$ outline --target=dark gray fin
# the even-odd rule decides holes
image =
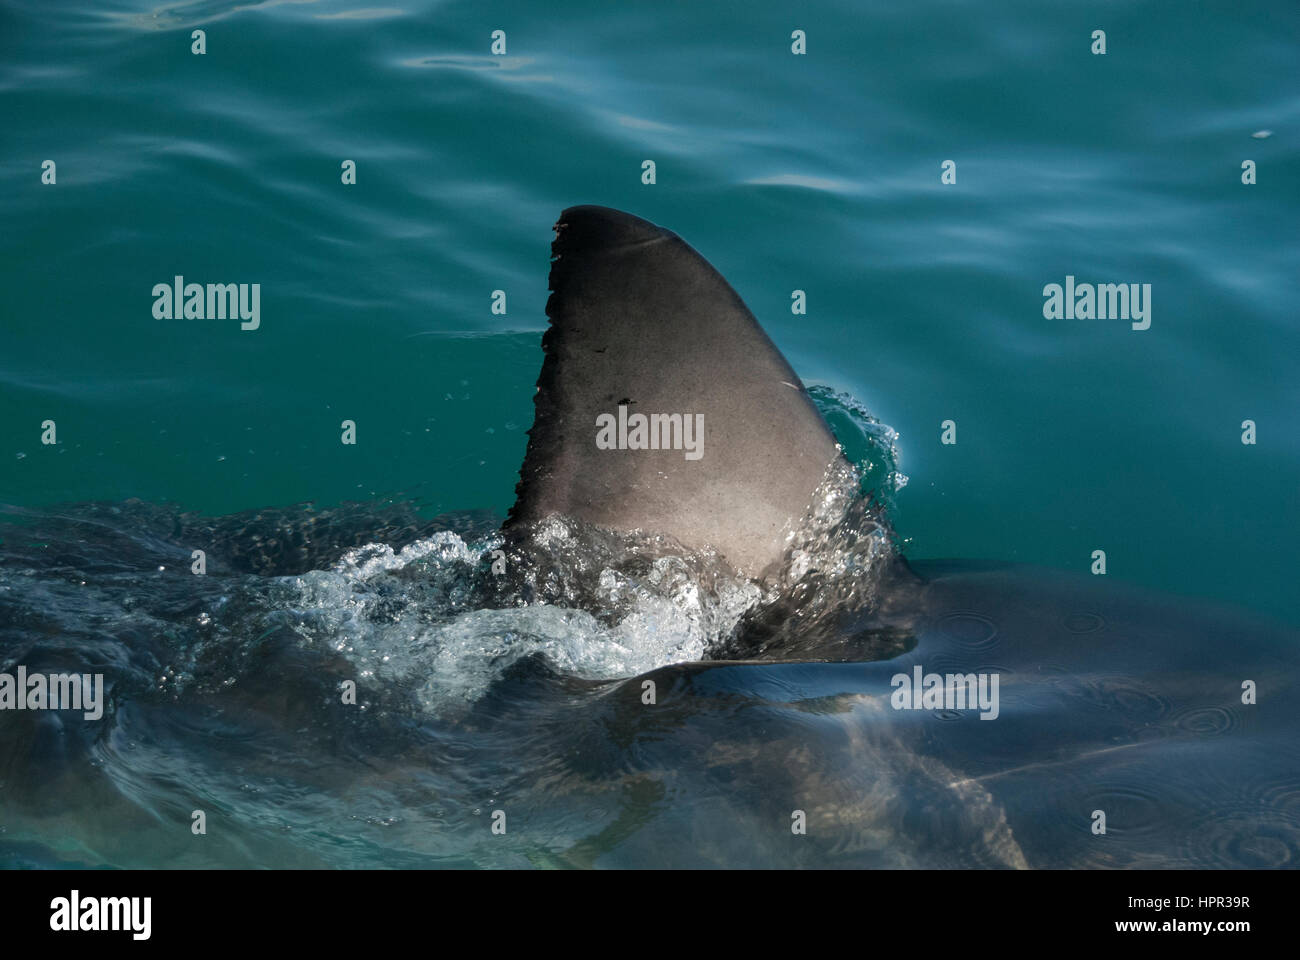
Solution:
[[[537,385],[534,422],[507,531],[557,513],[616,530],[666,534],[692,550],[712,546],[739,572],[757,578],[783,558],[787,536],[806,513],[827,471],[840,455],[834,439],[796,374],[725,279],[678,235],[629,214],[595,205],[565,209],[556,227],[547,311],[551,324],[542,341],[545,357]],[[704,415],[701,458],[688,460],[683,449],[598,449],[597,418],[604,413],[618,417],[620,404],[631,414]]]

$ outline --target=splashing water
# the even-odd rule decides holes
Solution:
[[[849,460],[831,468],[790,537],[783,568],[761,584],[737,576],[719,556],[654,536],[622,535],[552,516],[509,544],[482,513],[424,519],[407,503],[290,508],[209,519],[135,501],[0,512],[0,670],[102,672],[108,701],[100,721],[61,711],[0,713],[0,865],[389,866],[709,865],[1012,866],[1095,863],[1097,844],[1075,843],[1075,825],[1043,814],[1077,807],[1079,784],[1171,783],[1172,795],[1141,800],[1170,811],[1123,860],[1106,863],[1277,865],[1293,857],[1295,783],[1279,775],[1279,739],[1208,718],[1234,716],[1215,682],[1170,683],[1196,673],[1174,659],[1211,662],[1225,637],[1251,637],[1249,673],[1294,685],[1295,663],[1266,659],[1289,647],[1250,625],[1161,607],[1142,615],[1113,584],[1091,593],[1045,580],[1024,592],[997,573],[918,584],[898,558],[886,508],[901,483],[894,434],[842,394],[813,389]],[[1004,698],[997,728],[889,709],[893,673],[917,667],[1001,673]],[[1188,784],[1187,750],[1255,787],[1236,801]],[[1184,828],[1227,802],[1240,813],[1218,842]],[[188,816],[207,808],[222,826],[202,844],[191,843]],[[815,829],[791,847],[789,809],[807,809]],[[1257,709],[1275,725],[1293,713],[1285,692]],[[509,836],[493,837],[483,825],[498,810],[511,816]],[[200,543],[209,552],[206,576],[191,574],[191,551]],[[928,620],[915,632],[900,612],[926,607]]]
[[[476,700],[509,668],[532,655],[543,655],[551,668],[567,676],[597,681],[634,675],[671,663],[703,659],[708,648],[728,633],[759,592],[751,583],[720,576],[705,584],[694,576],[708,561],[688,556],[646,556],[633,541],[584,530],[558,518],[545,521],[537,541],[548,552],[546,567],[532,566],[520,589],[497,588],[483,558],[503,546],[498,536],[470,544],[448,531],[397,550],[374,544],[350,552],[330,571],[312,571],[286,581],[280,600],[300,618],[294,629],[306,642],[328,646],[354,664],[363,683],[412,685],[422,707],[439,714]],[[566,585],[552,601],[524,600],[524,594],[536,592],[538,582]],[[592,551],[591,543],[603,538],[605,551]]]
[[[899,433],[873,416],[862,402],[850,395],[823,385],[815,385],[808,388],[809,394],[838,441],[846,458],[860,470],[862,491],[882,503],[886,510],[893,507],[893,497],[907,485],[908,477],[899,470],[900,451],[898,447]]]
[[[761,612],[799,606],[791,628],[808,634],[835,609],[867,605],[876,598],[870,574],[893,551],[875,484],[897,490],[895,433],[872,418],[851,397],[815,387],[813,397],[835,427],[852,462],[830,469],[803,522],[791,531],[785,569],[763,586],[737,575],[715,552],[692,552],[664,537],[617,534],[557,516],[541,521],[521,543],[509,545],[479,518],[457,531],[394,507],[347,505],[333,509],[264,510],[211,521],[144,503],[69,505],[45,512],[9,510],[13,530],[25,530],[28,546],[11,535],[0,571],[0,595],[40,600],[63,630],[83,635],[86,622],[114,619],[166,639],[154,676],[121,678],[126,684],[176,696],[194,683],[204,690],[233,686],[269,637],[288,630],[302,646],[340,657],[352,666],[363,695],[400,692],[425,712],[450,715],[462,711],[515,665],[538,655],[561,675],[593,682],[629,677],[674,663],[740,655],[779,656],[771,638],[760,648],[741,645],[737,634]],[[214,570],[200,579],[187,574],[188,547],[196,542],[210,546]],[[115,572],[107,582],[85,574],[108,566]],[[506,574],[493,574],[492,555],[503,557]],[[367,527],[384,540],[366,540]]]
[[[307,642],[326,646],[351,661],[363,683],[411,685],[422,708],[442,715],[478,700],[509,668],[537,654],[562,675],[596,681],[633,676],[675,663],[732,657],[747,649],[738,638],[747,619],[798,600],[797,630],[807,635],[834,613],[875,602],[874,570],[893,554],[887,527],[860,492],[862,479],[857,467],[843,463],[829,470],[802,523],[792,532],[784,570],[764,586],[739,576],[713,551],[690,551],[665,537],[614,533],[558,516],[540,521],[518,543],[507,545],[496,535],[469,543],[448,531],[400,548],[374,543],[350,551],[329,571],[310,571],[287,581],[288,594],[276,600],[298,618],[294,630]],[[489,559],[499,550],[508,574],[493,575]],[[775,655],[771,638],[761,649],[748,649],[748,655]]]

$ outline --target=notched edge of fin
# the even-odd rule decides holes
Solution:
[[[649,221],[613,208],[596,205],[578,205],[564,209],[553,227],[556,235],[551,246],[551,264],[548,280],[549,295],[545,310],[549,324],[542,338],[543,361],[534,392],[534,422],[526,433],[529,438],[515,490],[515,500],[507,514],[503,529],[509,529],[525,518],[531,485],[538,479],[534,453],[540,454],[540,446],[555,414],[554,392],[558,385],[556,350],[562,332],[560,326],[560,298],[576,263],[580,263],[584,254],[618,249],[671,239],[679,239],[676,234]]]

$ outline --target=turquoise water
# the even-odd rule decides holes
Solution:
[[[1293,866],[1300,861],[1300,651],[1297,251],[1300,18],[1288,3],[529,4],[282,2],[0,2],[0,283],[0,668],[105,674],[104,717],[57,711],[0,713],[0,866]],[[812,554],[820,569],[864,572],[816,583],[786,620],[700,556],[646,558],[636,545],[575,526],[510,555],[511,583],[488,572],[532,422],[553,223],[567,205],[613,205],[677,231],[727,277],[798,372],[888,514],[906,555],[931,583],[900,581],[878,624],[854,619],[873,584],[863,530],[844,522]],[[998,719],[888,710],[892,674],[918,667],[1001,676]],[[237,319],[156,318],[153,289],[180,274],[190,283],[260,283],[260,327],[245,332]],[[1043,289],[1066,280],[1151,284],[1151,321],[1045,318]],[[769,657],[846,663],[705,663],[737,636],[767,638]],[[189,575],[193,545],[208,546],[208,576]],[[659,710],[643,710],[642,678],[659,683]],[[810,832],[791,844],[791,810],[807,812]],[[1094,809],[1111,818],[1104,841],[1091,830]],[[1107,576],[1089,575],[1094,550],[1106,551]],[[508,835],[488,829],[498,808],[511,818]],[[194,810],[207,811],[209,833],[190,832]],[[807,54],[791,54],[793,30],[806,30]]]
[[[901,468],[911,481],[896,499],[896,524],[911,556],[1004,558],[1084,571],[1104,548],[1110,576],[1176,593],[1227,599],[1295,622],[1300,434],[1294,429],[1300,332],[1296,319],[1300,19],[1288,4],[820,4],[491,5],[456,3],[194,3],[8,3],[0,10],[4,336],[0,360],[0,500],[21,505],[134,497],[212,512],[404,494],[433,511],[509,508],[532,411],[551,225],[563,206],[587,201],[623,208],[677,230],[729,278],[804,379],[847,391],[900,433]],[[1154,322],[1140,333],[1121,320],[1044,320],[1042,287],[1071,274],[1082,281],[1151,283]],[[261,283],[261,329],[215,320],[154,320],[152,286],[182,273],[190,281]],[[790,313],[791,290],[807,290],[808,315]],[[341,420],[358,423],[358,444],[339,443]],[[807,55],[791,55],[792,29],[807,31]],[[57,422],[57,446],[39,443],[44,419]],[[190,53],[192,29],[206,30],[207,54]],[[1239,182],[1244,159],[1258,163],[1258,184]],[[1107,55],[1089,53],[1096,28],[1107,30]],[[489,53],[494,29],[507,32],[506,56]],[[41,185],[41,161],[57,162],[57,184]],[[940,184],[942,160],[956,161],[957,184]],[[939,443],[945,419],[957,422],[957,445]],[[1240,443],[1244,419],[1257,422],[1258,444]],[[642,160],[656,160],[657,183],[641,184]],[[344,159],[357,162],[356,185],[340,183]],[[507,291],[507,314],[490,312],[495,289]]]

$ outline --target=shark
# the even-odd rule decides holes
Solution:
[[[573,206],[557,220],[540,372],[515,501],[504,521],[488,509],[428,518],[408,503],[306,506],[210,517],[137,501],[0,509],[0,673],[103,677],[102,712],[0,708],[0,770],[6,771],[0,865],[23,866],[1130,868],[1276,868],[1300,865],[1300,631],[1237,606],[1152,594],[1116,579],[970,559],[920,561],[902,556],[885,506],[869,497],[806,386],[728,282],[676,233],[611,207]],[[195,549],[207,552],[206,574],[191,572]]]
[[[534,422],[505,534],[524,538],[546,516],[561,515],[628,534],[661,534],[685,549],[715,549],[739,574],[773,587],[774,599],[748,614],[712,663],[665,668],[680,690],[725,691],[719,674],[740,673],[756,658],[790,664],[817,662],[857,663],[878,690],[840,711],[870,715],[869,729],[906,740],[910,767],[898,776],[929,778],[983,818],[1001,864],[1184,865],[1214,863],[1300,865],[1300,634],[1286,625],[1196,600],[1156,597],[1100,578],[971,561],[907,562],[895,549],[876,550],[852,570],[793,569],[821,501],[846,468],[844,456],[800,378],[725,278],[677,234],[632,214],[585,204],[564,210],[555,225],[543,363],[537,384]],[[648,415],[679,410],[699,415],[703,430],[702,457],[689,461],[669,445],[597,443],[600,417],[633,408]],[[976,711],[976,688],[991,678],[1001,707]],[[864,518],[885,544],[891,541],[888,519],[877,511]],[[868,591],[845,590],[844,580],[870,581]],[[807,611],[829,593],[835,599],[810,618]],[[889,766],[878,749],[870,756],[878,771]]]

